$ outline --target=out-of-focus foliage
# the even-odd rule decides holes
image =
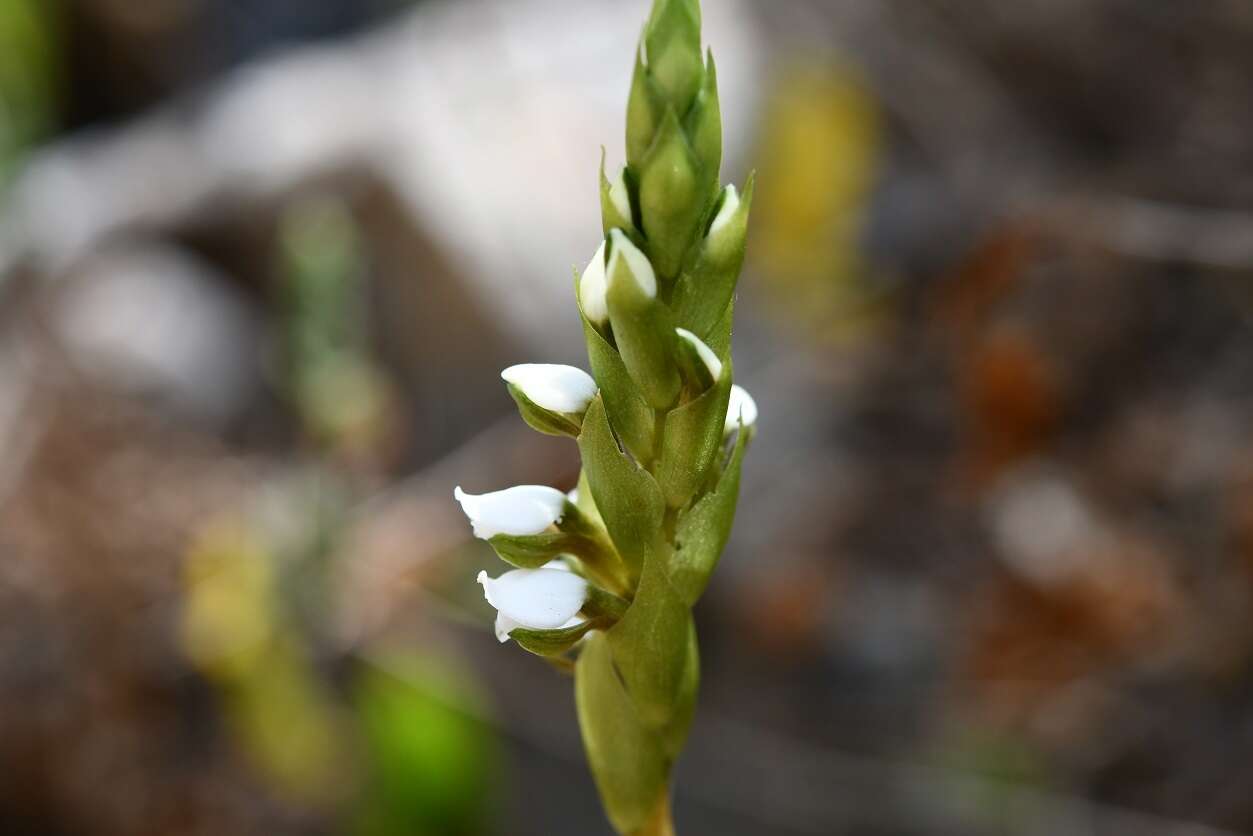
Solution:
[[[55,21],[57,4],[48,0],[5,0],[0,5],[0,189],[7,183],[14,167],[28,148],[49,130],[54,120],[55,73],[57,44]]]
[[[308,432],[316,441],[331,447],[369,447],[382,433],[387,410],[388,390],[369,357],[362,286],[364,260],[355,222],[343,204],[330,199],[315,199],[295,204],[282,218],[281,247],[282,296],[284,305],[286,382]]]
[[[474,682],[463,672],[427,652],[391,650],[382,655],[379,664],[366,663],[360,670],[353,690],[366,777],[352,829],[355,836],[471,836],[485,832],[492,813],[498,754],[494,735],[483,721],[487,708]]]
[[[340,718],[310,661],[308,647],[283,613],[275,585],[274,557],[265,542],[240,521],[211,524],[193,545],[186,563],[187,595],[183,625],[184,646],[190,658],[218,687],[239,745],[280,792],[308,803],[326,804],[343,791],[342,766],[345,749]]]
[[[865,282],[870,266],[862,259],[860,243],[866,206],[876,174],[882,139],[877,105],[851,70],[815,64],[798,64],[780,78],[762,124],[763,133],[758,157],[762,182],[768,184],[757,197],[750,260],[769,282],[770,297],[785,318],[820,331],[831,329],[835,319],[847,320],[850,307],[861,308],[868,293]]]

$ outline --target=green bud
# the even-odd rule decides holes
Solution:
[[[611,229],[618,228],[630,231],[635,229],[630,194],[626,178],[627,170],[623,168],[612,181],[607,178],[605,171],[605,155],[603,149],[599,177],[603,232],[607,237]]]
[[[701,50],[701,21],[699,4],[694,0],[656,0],[645,32],[646,63],[649,73],[668,102],[680,113],[686,113],[702,84],[704,72]]]
[[[666,100],[648,72],[643,57],[645,47],[642,38],[636,50],[636,59],[628,101],[626,121],[626,156],[629,167],[638,169],[652,144],[666,110]]]
[[[653,263],[659,275],[670,280],[677,274],[687,250],[697,236],[699,224],[706,205],[706,193],[702,186],[701,165],[684,134],[674,109],[669,108],[651,147],[639,169],[640,185],[639,190],[640,212],[644,232],[648,239]]]
[[[680,387],[680,380],[673,356],[674,334],[669,310],[658,297],[657,280],[650,261],[621,230],[612,230],[610,234],[611,247],[609,264],[606,270],[608,281],[607,300],[614,337],[624,364],[646,402],[655,409],[666,409],[676,401]]]
[[[718,182],[722,156],[722,126],[716,72],[712,51],[708,55],[704,83],[691,109],[684,119],[684,129],[695,152],[702,165],[706,188],[712,190]]]
[[[677,324],[708,340],[715,326],[724,316],[734,294],[744,259],[748,218],[754,190],[754,176],[750,175],[742,198],[733,185],[728,185],[723,192],[713,219],[692,264],[676,281],[671,299],[671,304]]]

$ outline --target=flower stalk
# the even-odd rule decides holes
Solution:
[[[498,612],[497,635],[574,671],[577,713],[588,760],[609,821],[620,835],[673,836],[669,779],[695,713],[699,676],[698,644],[692,614],[728,539],[736,508],[742,459],[755,431],[757,405],[733,380],[731,337],[735,289],[743,260],[753,185],[720,187],[721,114],[713,56],[703,54],[698,0],[656,0],[637,49],[626,117],[626,168],[607,173],[603,157],[598,176],[604,240],[576,279],[575,291],[592,374],[564,366],[534,364],[509,367],[503,376],[524,420],[538,431],[575,438],[583,460],[579,486],[569,496],[542,486],[521,486],[478,496],[455,492],[476,531],[514,569],[498,578],[480,575],[486,596]]]

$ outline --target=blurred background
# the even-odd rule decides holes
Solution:
[[[473,575],[502,566],[451,501],[454,484],[476,492],[527,482],[573,486],[575,445],[528,431],[497,376],[511,362],[584,362],[570,279],[598,245],[596,169],[602,144],[618,166],[632,52],[648,0],[0,0],[0,833],[18,836],[313,834],[368,836],[583,836],[609,833],[582,760],[569,681],[535,657],[496,643]],[[723,179],[760,175],[736,331],[736,372],[762,408],[731,546],[697,615],[705,670],[699,716],[677,777],[676,816],[682,834],[1136,834],[1253,834],[1253,54],[1253,4],[1122,0],[706,0],[706,37],[717,53],[729,152]]]

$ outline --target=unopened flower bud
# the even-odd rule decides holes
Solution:
[[[680,349],[679,353],[680,365],[688,378],[696,381],[698,390],[705,391],[721,377],[723,364],[713,351],[693,333],[683,328],[675,328],[676,333],[680,340]]]
[[[467,494],[458,486],[453,493],[471,522],[475,537],[487,540],[497,535],[524,536],[540,534],[562,519],[566,504],[564,492],[546,486],[522,485],[480,495]]]
[[[743,195],[739,194],[733,185],[726,186],[721,196],[717,211],[701,244],[694,263],[676,280],[671,301],[677,323],[703,338],[708,338],[712,329],[722,319],[733,297],[744,258],[748,219],[754,188],[754,178],[750,176]]]
[[[645,30],[646,59],[649,72],[661,92],[679,113],[686,112],[701,86],[704,73],[701,50],[701,16],[698,3],[693,0],[661,0],[656,2]]]
[[[516,386],[536,405],[552,411],[570,414],[583,413],[598,389],[595,382],[589,374],[573,366],[556,364],[518,364],[507,368],[501,374],[503,380]]]
[[[652,145],[639,168],[639,198],[642,228],[648,239],[651,255],[658,274],[666,279],[672,279],[677,275],[685,254],[698,235],[699,222],[709,196],[706,189],[700,161],[696,157],[682,129],[675,111],[672,107],[666,113]]]
[[[545,567],[531,570],[521,569],[509,571],[494,580],[484,571],[479,573],[477,580],[483,587],[485,598],[498,612],[495,629],[498,640],[503,643],[508,640],[510,632],[520,627],[538,630],[553,630],[577,625],[579,621],[576,617],[587,599],[588,585],[586,580],[566,569]]]
[[[599,327],[603,327],[608,322],[609,316],[606,299],[607,285],[605,258],[605,242],[602,241],[596,252],[586,267],[578,283],[578,293],[580,305],[583,313],[590,322]]]
[[[630,193],[626,178],[628,169],[622,168],[611,181],[605,174],[605,161],[603,151],[600,172],[600,189],[603,232],[607,235],[612,228],[631,230],[635,228],[632,211]]]
[[[728,435],[736,431],[742,425],[747,429],[753,427],[757,419],[758,411],[755,401],[744,388],[735,383],[731,388],[724,431]]]
[[[650,261],[621,230],[612,230],[610,234],[611,249],[608,270],[608,286],[607,299],[614,337],[624,365],[646,402],[654,408],[665,408],[673,403],[679,393],[680,381],[673,355],[674,335],[669,310],[657,297],[657,279]]]

